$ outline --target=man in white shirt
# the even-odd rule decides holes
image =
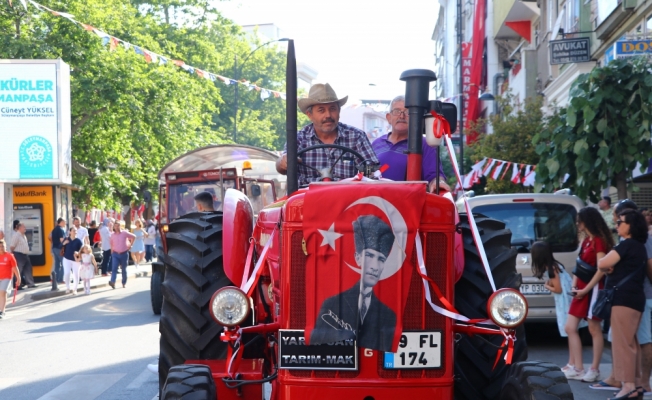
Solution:
[[[110,242],[111,232],[113,223],[110,218],[105,218],[103,221],[101,226],[98,231],[100,235],[101,241],[101,249],[103,253],[103,259],[101,265],[101,272],[102,276],[107,276],[110,271],[111,265],[111,247]]]
[[[147,230],[146,228],[147,235],[144,241],[146,251],[145,258],[145,262],[153,262],[153,249],[155,244],[156,236],[157,230],[156,232],[156,227],[153,220],[149,220],[147,226]]]
[[[86,244],[90,244],[88,231],[87,228],[81,226],[81,221],[80,217],[74,217],[73,222],[74,225],[77,229],[77,238],[81,240],[84,245]]]

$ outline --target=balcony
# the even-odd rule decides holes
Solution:
[[[494,26],[496,30],[495,39],[519,40],[520,36],[505,24],[506,22],[523,21],[532,21],[539,16],[540,12],[538,7],[536,1],[506,0],[494,1]]]

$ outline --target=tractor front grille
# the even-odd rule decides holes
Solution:
[[[442,343],[448,343],[448,339],[452,332],[446,332],[445,317],[434,312],[425,299],[422,280],[416,271],[412,272],[410,288],[403,318],[403,331],[434,330],[442,330]],[[297,231],[291,235],[290,290],[289,329],[304,329],[306,322],[306,303],[305,299],[306,287],[305,281],[306,257],[302,248],[303,232]],[[447,259],[448,245],[448,237],[445,233],[431,232],[425,234],[425,244],[424,253],[426,268],[428,275],[439,287],[445,297],[450,298],[447,289],[447,275],[452,269]],[[442,377],[445,373],[445,368],[420,370],[388,370],[383,368],[383,356],[378,356],[377,373],[380,378],[394,379],[405,378],[419,378],[424,377],[431,378]],[[359,375],[359,371],[317,371],[289,370],[290,376],[308,378],[312,377],[321,378],[353,378]],[[412,263],[416,268],[417,264],[416,250],[412,251]],[[442,351],[442,365],[447,365],[446,354]],[[432,298],[437,297],[432,292]]]

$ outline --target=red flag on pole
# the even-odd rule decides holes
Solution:
[[[343,183],[335,190],[334,185],[312,184],[305,197],[303,230],[306,241],[306,326],[304,334],[307,344],[322,344],[345,340],[356,340],[359,347],[396,352],[402,332],[403,309],[406,303],[413,266],[411,262],[413,246],[425,197],[424,184],[411,183],[399,184],[357,184]],[[412,207],[399,207],[409,203]]]

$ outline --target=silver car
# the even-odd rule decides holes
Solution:
[[[574,268],[575,261],[580,249],[576,221],[577,212],[585,205],[579,198],[562,191],[555,194],[512,194],[486,195],[467,198],[473,213],[477,213],[503,221],[512,233],[512,246],[518,249],[516,268],[523,278],[520,290],[528,298],[529,310],[526,322],[552,322],[556,320],[554,297],[543,285],[544,281],[534,277],[531,268],[530,247],[536,241],[546,241],[551,244],[555,259],[561,263],[570,274]],[[465,212],[463,200],[461,199],[456,202],[459,212]]]

